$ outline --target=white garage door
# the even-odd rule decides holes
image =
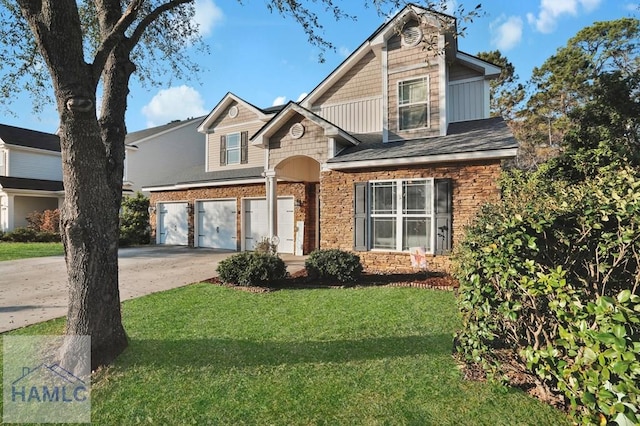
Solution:
[[[201,201],[197,202],[197,234],[198,232],[197,245],[200,247],[207,247],[224,249],[237,250],[236,223],[236,199],[231,200],[221,200]]]
[[[188,223],[187,202],[180,202],[178,203],[158,203],[158,228],[157,243],[169,245],[188,245]]]
[[[244,249],[250,251],[254,250],[256,245],[264,238],[268,237],[268,218],[267,203],[266,199],[246,199],[244,202]],[[294,253],[294,202],[293,198],[278,198],[278,227],[277,236],[279,237],[278,252],[283,253]]]

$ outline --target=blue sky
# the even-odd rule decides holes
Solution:
[[[267,107],[298,99],[317,85],[369,36],[384,20],[372,7],[366,8],[362,0],[338,2],[347,12],[357,17],[356,21],[347,20],[335,21],[330,14],[322,15],[323,36],[336,46],[336,52],[326,51],[326,63],[318,63],[319,50],[309,44],[301,28],[291,20],[269,12],[265,5],[267,1],[244,0],[242,5],[236,1],[196,0],[197,19],[206,43],[210,45],[211,55],[196,58],[205,70],[198,78],[184,79],[159,88],[142,88],[135,81],[132,85],[126,119],[128,132],[164,124],[175,119],[183,119],[207,114],[229,91],[260,107]],[[522,82],[528,79],[533,68],[540,65],[579,30],[596,22],[640,15],[640,1],[634,0],[448,0],[449,7],[460,5],[471,10],[480,1],[485,15],[467,24],[466,36],[458,40],[458,49],[471,54],[498,48],[512,62]],[[53,104],[37,115],[32,114],[30,99],[26,95],[17,99],[10,107],[15,117],[0,110],[1,123],[54,133],[59,121]]]

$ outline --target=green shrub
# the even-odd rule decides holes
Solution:
[[[308,276],[312,278],[324,278],[335,279],[341,282],[354,282],[361,274],[363,269],[359,256],[353,253],[336,249],[314,250],[305,261],[305,266]]]
[[[149,199],[139,192],[135,196],[129,197],[123,197],[120,213],[120,231],[119,242],[120,246],[124,246],[145,244],[149,244],[150,240],[149,207]]]
[[[561,393],[578,423],[598,423],[602,420],[633,424],[638,423],[638,382],[640,378],[640,306],[638,296],[640,289],[640,178],[637,171],[627,168],[604,172],[600,175],[572,185],[540,178],[545,172],[544,167],[539,173],[506,175],[502,181],[503,199],[500,204],[485,206],[454,252],[454,273],[460,284],[458,302],[464,326],[457,334],[457,350],[469,361],[483,364],[489,374],[501,373],[496,351],[506,350],[515,355],[512,361],[535,373],[550,392]]]
[[[5,233],[3,237],[4,241],[17,242],[36,242],[37,231],[33,229],[25,227],[17,227],[13,231]]]
[[[247,286],[264,286],[287,277],[288,273],[284,261],[277,256],[269,253],[249,252],[242,252],[233,255],[219,262],[218,266],[216,270],[221,280],[226,283]]]
[[[0,235],[0,241],[15,242],[60,242],[61,238],[60,234],[55,232],[39,231],[26,227],[19,227],[10,232],[7,232]]]

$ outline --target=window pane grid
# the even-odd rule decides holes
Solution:
[[[226,135],[226,150],[227,164],[240,164],[241,143],[240,138],[240,133],[235,133]]]
[[[404,180],[377,182],[371,182],[371,190],[372,202],[370,215],[371,219],[372,248],[377,249],[405,251],[412,247],[424,247],[428,252],[432,250],[432,230],[433,179],[415,179],[413,180]]]
[[[416,79],[398,82],[398,87],[399,91],[398,96],[399,130],[405,130],[429,127],[428,106],[428,78],[425,77]]]

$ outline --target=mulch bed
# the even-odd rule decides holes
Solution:
[[[272,283],[265,287],[257,286],[246,287],[223,283],[216,277],[204,281],[213,284],[251,292],[261,293],[286,289],[353,288],[380,286],[385,287],[408,287],[454,291],[460,284],[449,274],[433,272],[405,273],[386,273],[364,272],[355,283],[342,283],[331,280],[308,277],[305,269],[301,270],[282,280]]]

